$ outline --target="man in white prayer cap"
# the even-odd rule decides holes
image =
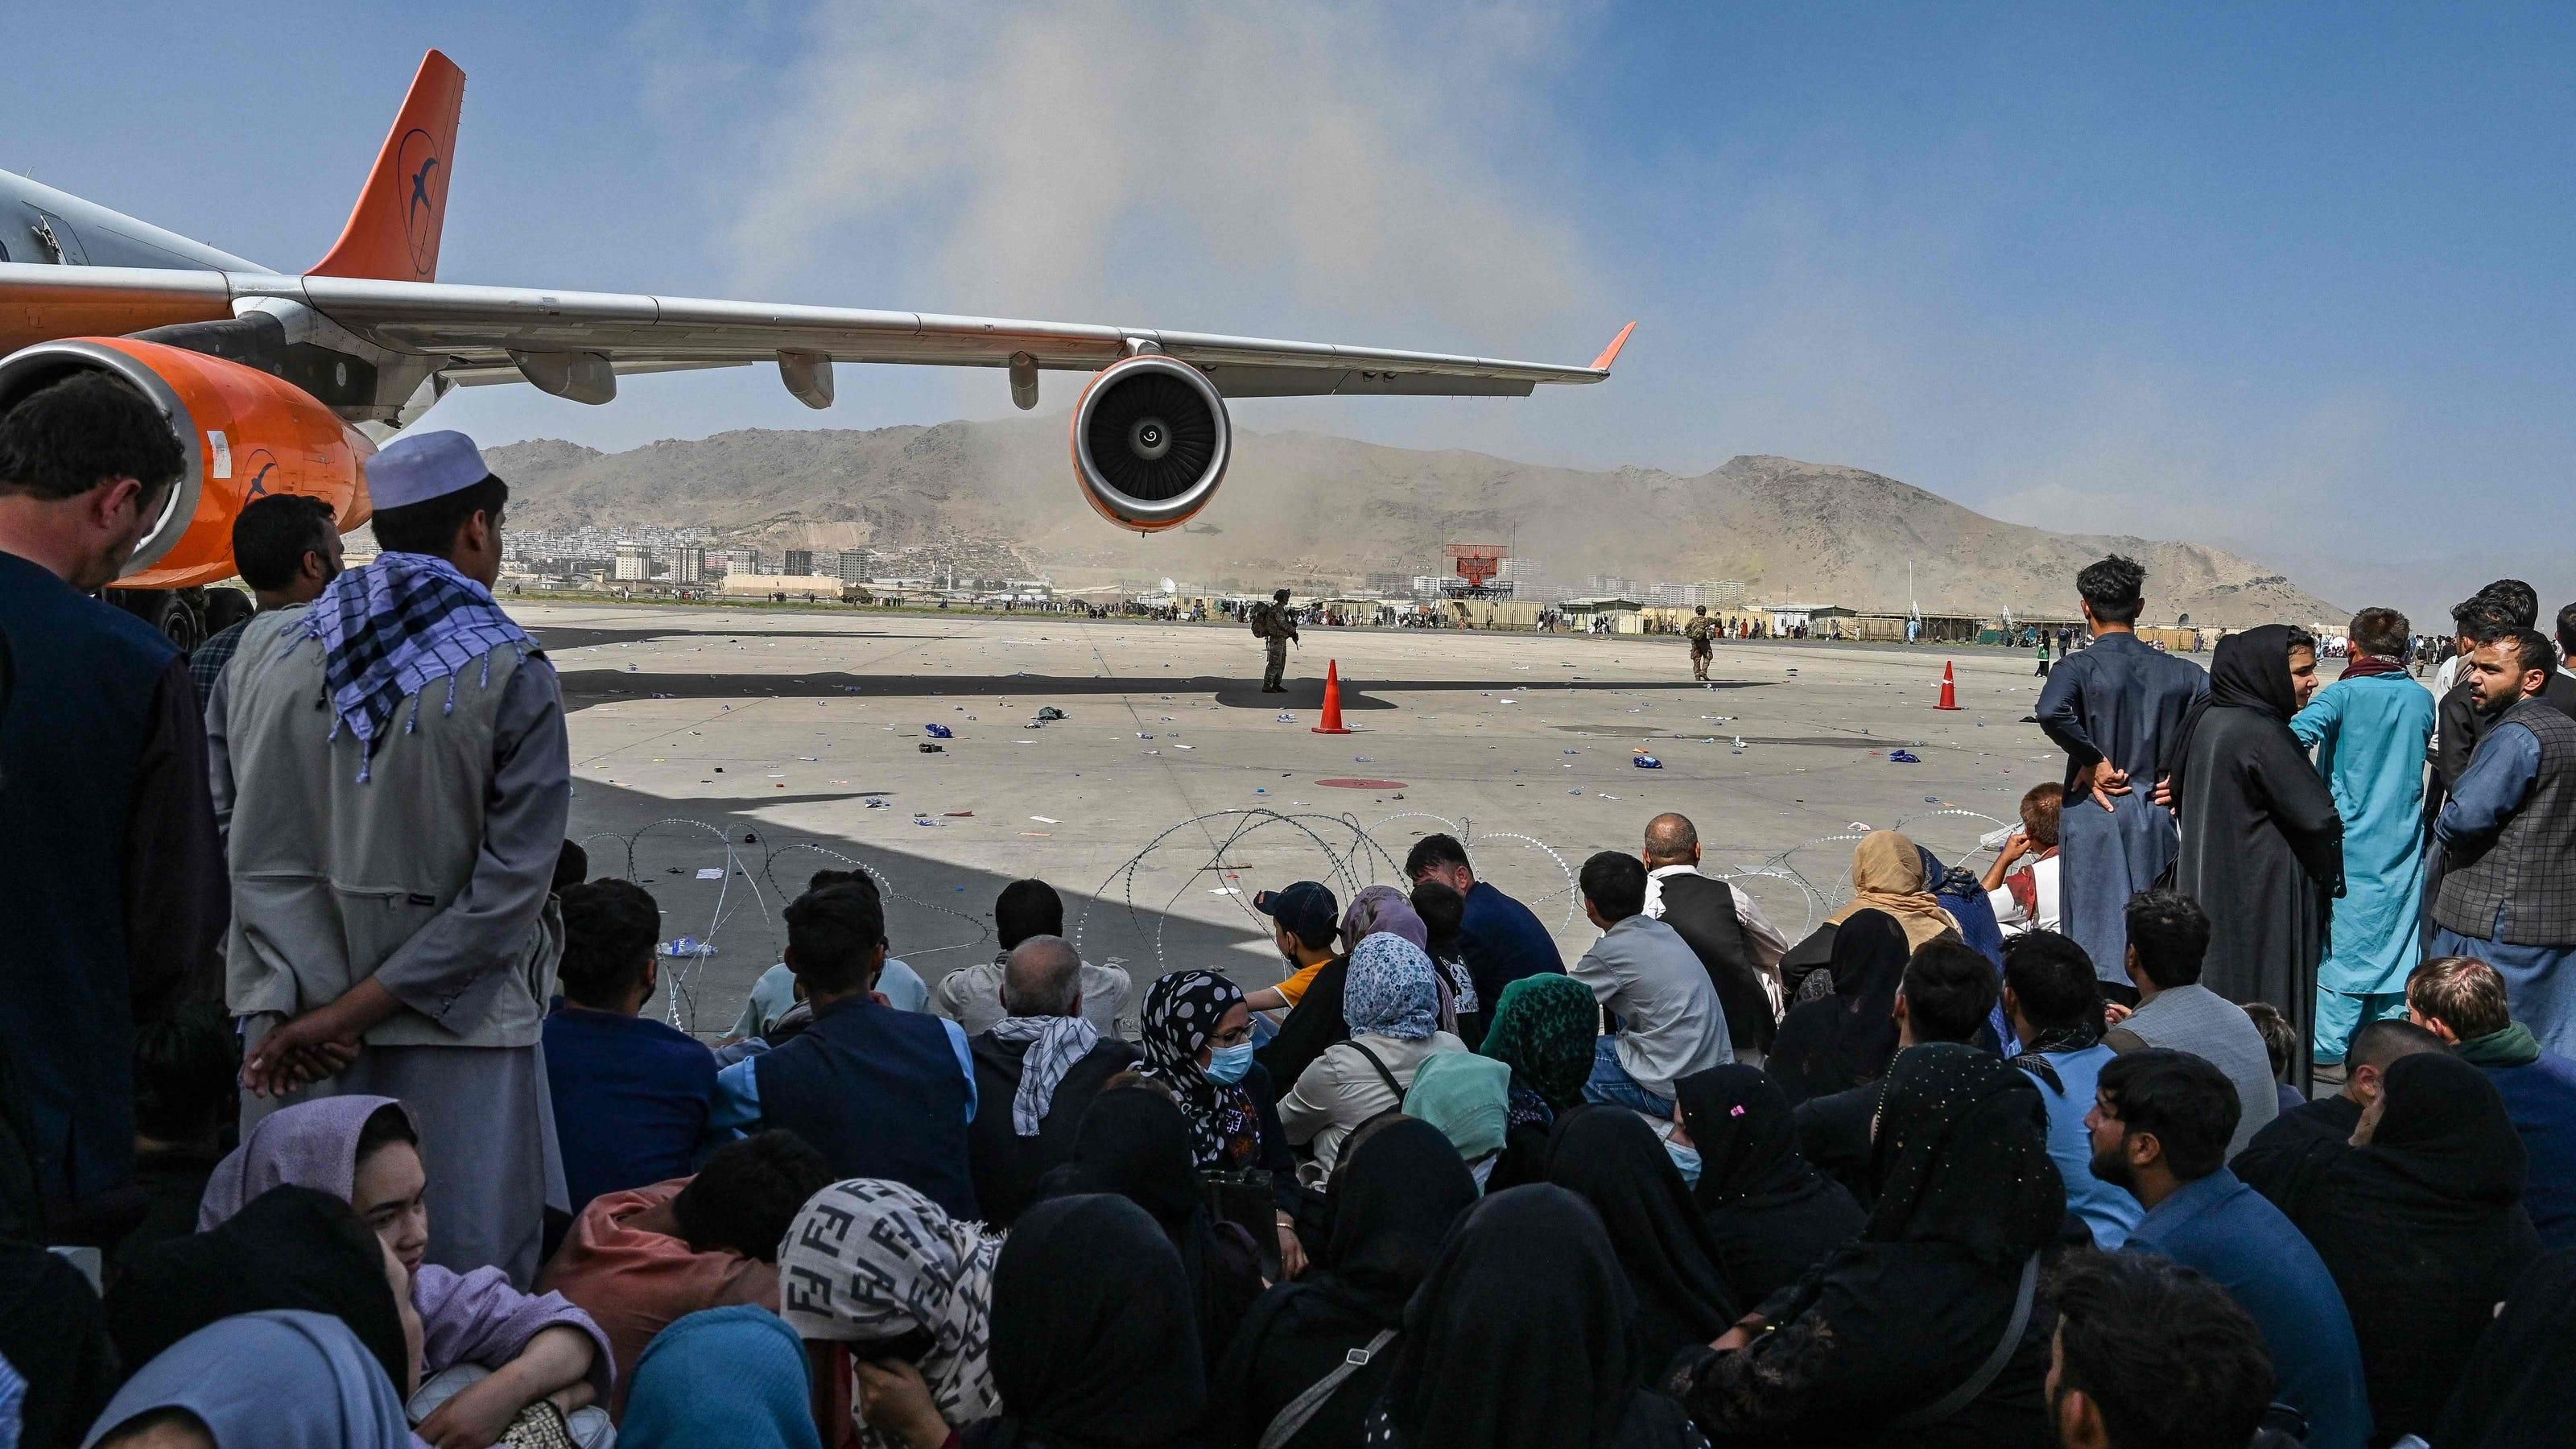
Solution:
[[[550,889],[569,811],[569,754],[557,677],[548,660],[493,600],[508,490],[461,432],[409,434],[385,447],[366,467],[380,558],[336,577],[310,605],[277,609],[255,620],[207,704],[215,810],[226,831],[234,910],[226,960],[227,1004],[245,1025],[243,1134],[272,1111],[319,1096],[358,1094],[400,1098],[417,1126],[426,1178],[430,1262],[461,1272],[496,1264],[523,1288],[537,1269],[544,1206],[568,1210],[541,1054],[542,1021],[563,930]]]

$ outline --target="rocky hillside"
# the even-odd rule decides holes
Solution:
[[[1004,543],[1032,562],[1212,581],[1346,577],[1377,570],[1436,571],[1443,540],[1510,541],[1564,584],[1601,572],[1641,579],[1743,579],[1761,599],[1895,608],[1906,603],[1909,559],[1915,596],[1926,610],[2071,615],[2075,571],[2109,551],[2132,553],[2148,565],[2151,617],[2230,625],[2337,620],[2343,613],[2259,563],[2197,544],[2057,533],[1994,520],[1899,480],[1847,467],[1747,455],[1696,478],[1637,468],[1595,472],[1538,466],[1464,451],[1413,451],[1306,433],[1237,433],[1235,461],[1218,496],[1192,529],[1143,538],[1109,529],[1079,499],[1058,420],[1014,420],[858,431],[739,431],[608,454],[549,439],[491,449],[491,463],[514,487],[512,522],[531,527],[652,524],[701,527],[771,547]]]

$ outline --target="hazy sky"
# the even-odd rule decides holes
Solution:
[[[2202,539],[2275,563],[2331,598],[2432,611],[2497,572],[2532,578],[2552,608],[2576,593],[2566,509],[2575,462],[2576,8],[2390,7],[1761,6],[1189,6],[1162,4],[450,4],[14,5],[0,12],[0,165],[286,269],[327,249],[424,47],[443,47],[469,74],[441,279],[1007,314],[1352,341],[1583,362],[1630,316],[1641,324],[1612,384],[1528,400],[1251,401],[1237,420],[1582,465],[1704,470],[1742,452],[1870,467],[2018,522]],[[630,380],[598,410],[509,387],[465,393],[437,415],[492,442],[549,434],[609,448],[742,426],[872,426],[1009,412],[999,374],[844,368],[835,410],[806,411],[764,370]]]

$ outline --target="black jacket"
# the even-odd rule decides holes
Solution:
[[[1129,1043],[1105,1037],[1068,1070],[1058,1087],[1036,1137],[1017,1136],[1011,1105],[1020,1085],[1027,1043],[999,1041],[989,1030],[970,1039],[978,1098],[978,1112],[968,1131],[969,1164],[977,1201],[993,1228],[1007,1228],[1038,1196],[1038,1180],[1049,1170],[1071,1160],[1082,1115],[1110,1078],[1141,1061],[1141,1052]]]

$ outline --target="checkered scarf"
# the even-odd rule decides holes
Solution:
[[[481,683],[489,687],[489,655],[505,646],[517,649],[522,659],[536,648],[529,636],[501,610],[488,590],[439,557],[388,551],[373,564],[341,573],[315,601],[303,622],[304,634],[325,646],[325,679],[338,717],[333,738],[345,727],[364,745],[358,780],[368,780],[370,760],[403,700],[443,678],[450,681],[444,711],[454,710],[455,676],[469,664],[482,660]]]

